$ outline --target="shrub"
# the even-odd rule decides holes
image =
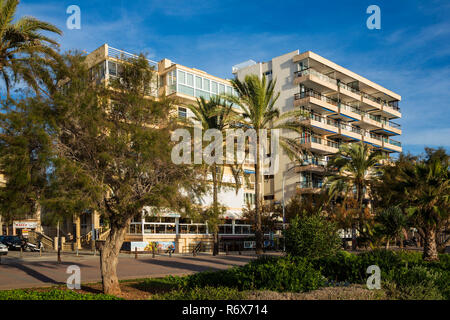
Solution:
[[[443,274],[439,272],[430,269],[424,266],[415,266],[411,268],[404,267],[396,270],[393,274],[392,281],[388,281],[385,285],[385,287],[391,297],[395,299],[408,300],[429,300],[444,299],[444,295],[441,291],[441,287]]]
[[[241,300],[245,297],[243,292],[239,292],[237,289],[225,287],[215,287],[207,286],[202,288],[196,287],[191,289],[177,290],[167,293],[155,295],[150,298],[153,300]]]
[[[303,218],[295,217],[291,222],[289,228],[285,230],[286,252],[291,255],[296,256],[310,258],[318,258],[335,254],[341,246],[342,242],[337,232],[337,229],[335,224],[319,216],[312,216]]]
[[[313,265],[306,258],[292,257],[262,257],[249,263],[245,266],[237,267],[222,271],[210,272],[203,272],[187,276],[184,283],[187,288],[203,287],[208,286],[219,287],[223,286],[233,288],[240,290],[255,290],[262,289],[276,291],[302,292],[317,289],[325,282],[319,270],[315,270]]]

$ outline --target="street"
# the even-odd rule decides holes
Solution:
[[[86,283],[102,281],[99,269],[99,255],[94,255],[90,252],[80,252],[79,257],[72,253],[62,253],[62,262],[57,264],[56,253],[45,253],[41,256],[37,253],[24,252],[21,259],[19,252],[12,251],[6,256],[1,256],[0,275],[0,290],[20,288],[45,287],[60,284],[65,284],[69,276],[66,272],[68,266],[73,265],[79,266],[81,271],[81,282]],[[136,260],[134,254],[120,254],[117,273],[120,280],[154,277],[163,277],[167,275],[181,275],[210,270],[221,270],[236,265],[243,265],[255,258],[254,252],[240,255],[234,254],[227,255],[223,254],[215,257],[209,254],[200,254],[195,257],[191,255],[174,255],[170,257],[166,255],[158,255],[154,258],[149,254],[140,254]]]

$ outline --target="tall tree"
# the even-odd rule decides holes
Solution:
[[[236,79],[231,80],[233,86],[237,93],[237,96],[228,95],[227,99],[231,102],[240,106],[243,111],[242,117],[240,121],[256,131],[255,187],[255,221],[256,251],[259,255],[262,252],[264,237],[262,229],[261,214],[261,207],[263,190],[261,186],[262,177],[261,154],[262,145],[266,141],[262,141],[261,130],[267,130],[269,137],[272,130],[283,129],[288,132],[302,133],[304,128],[298,119],[306,114],[303,111],[297,110],[286,112],[282,114],[275,106],[280,94],[275,92],[276,80],[267,80],[265,74],[261,79],[256,75],[247,75],[243,81]],[[302,152],[301,146],[296,139],[286,135],[280,136],[280,145],[291,158],[298,157]]]
[[[43,32],[54,33],[60,35],[62,34],[61,30],[49,23],[37,19],[33,17],[23,17],[14,21],[19,1],[20,0],[0,0],[0,36],[1,40],[0,49],[0,72],[4,81],[8,97],[9,95],[12,82],[22,79],[37,92],[39,92],[39,79],[46,81],[49,76],[49,71],[45,66],[51,64],[53,60],[58,58],[58,54],[55,50],[58,46],[56,41],[43,34]]]
[[[62,66],[61,80],[67,80],[63,88],[52,97],[58,130],[56,144],[59,157],[80,169],[92,184],[101,188],[103,192],[101,199],[94,208],[103,214],[110,226],[110,232],[101,251],[101,270],[104,292],[110,294],[120,294],[120,288],[116,272],[119,252],[132,217],[141,215],[144,206],[159,208],[174,208],[189,213],[191,194],[201,192],[203,187],[196,179],[197,175],[190,165],[174,165],[171,159],[171,133],[175,128],[176,122],[170,116],[170,111],[173,107],[171,100],[156,101],[148,96],[155,73],[143,56],[125,61],[122,65],[119,78],[109,83],[106,87],[94,84],[88,81],[88,69],[80,55],[67,57],[67,67]]]
[[[221,132],[224,137],[226,131],[238,116],[233,109],[233,105],[225,102],[224,100],[217,96],[207,101],[202,97],[198,99],[196,104],[191,104],[187,106],[193,113],[194,117],[190,119],[193,123],[190,124],[194,125],[201,124],[203,130],[215,129]],[[217,255],[219,251],[218,223],[212,223],[213,220],[217,222],[222,211],[219,204],[218,195],[219,189],[224,185],[223,178],[224,167],[227,166],[232,170],[231,165],[219,165],[215,162],[210,165],[206,165],[206,169],[211,172],[213,191],[213,201],[212,210],[208,215],[210,223],[208,224],[214,235],[214,240],[213,255]],[[237,179],[235,186],[239,186],[239,182]],[[222,141],[222,145],[226,141]]]
[[[425,158],[417,161],[411,166],[407,166],[403,167],[398,178],[398,183],[392,187],[403,191],[405,196],[402,198],[407,207],[407,211],[410,213],[416,227],[424,239],[424,247],[423,256],[424,260],[438,260],[436,236],[440,225],[444,222],[448,221],[450,213],[449,206],[450,187],[449,176],[449,157],[442,148],[437,150],[427,149],[427,154]]]
[[[2,108],[0,114],[0,174],[4,175],[6,183],[2,188],[0,185],[0,213],[6,221],[28,217],[40,217],[41,207],[41,201],[46,185],[46,171],[50,164],[53,152],[51,141],[51,133],[47,124],[47,112],[44,104],[38,98],[27,98],[16,102],[10,99],[2,103]]]
[[[386,237],[386,249],[389,249],[390,240],[399,237],[401,238],[402,232],[407,226],[407,216],[403,214],[402,210],[398,207],[389,207],[389,208],[382,210],[376,215],[375,220],[377,222],[380,224],[379,232]],[[402,239],[399,240],[402,241]]]
[[[341,146],[337,154],[330,159],[328,166],[333,169],[338,170],[334,174],[329,176],[327,180],[327,187],[331,193],[338,195],[343,192],[346,196],[355,190],[358,207],[359,217],[358,221],[360,233],[364,225],[363,199],[371,183],[376,176],[379,170],[376,166],[384,157],[379,151],[374,151],[369,145],[362,142],[355,143],[345,144]],[[353,249],[356,249],[356,237],[355,226],[353,229]]]

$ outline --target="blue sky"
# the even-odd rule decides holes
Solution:
[[[420,153],[424,146],[443,146],[450,151],[450,1],[382,0],[296,1],[204,0],[183,1],[179,0],[109,1],[89,0],[51,1],[21,0],[19,15],[30,15],[54,23],[64,31],[64,35],[59,39],[63,50],[74,49],[91,51],[104,43],[131,52],[144,52],[153,60],[168,58],[180,64],[201,69],[216,76],[227,78],[232,77],[231,66],[245,60],[266,61],[278,55],[298,49],[302,51],[311,50],[401,95],[402,119],[396,120],[403,126],[403,135],[399,137],[405,151]],[[81,30],[66,29],[66,8],[74,3],[81,8]],[[373,3],[381,8],[381,30],[369,30],[366,26],[367,15],[366,8]]]

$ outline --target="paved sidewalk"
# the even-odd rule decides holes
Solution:
[[[21,259],[15,252],[1,258],[0,273],[0,290],[18,288],[45,287],[60,284],[65,284],[69,276],[66,272],[68,265],[78,265],[81,270],[81,282],[85,283],[101,281],[101,277],[99,269],[99,256],[84,254],[77,256],[73,254],[62,254],[62,263],[57,264],[55,253],[48,253],[41,256],[37,253],[24,253]],[[244,265],[256,257],[253,253],[244,253],[240,255],[224,255],[214,256],[207,254],[200,254],[196,257],[179,255],[167,256],[157,256],[153,259],[151,255],[139,255],[137,260],[133,254],[120,254],[117,273],[120,280],[152,277],[162,277],[168,275],[181,275],[210,270],[221,270],[236,265]]]

